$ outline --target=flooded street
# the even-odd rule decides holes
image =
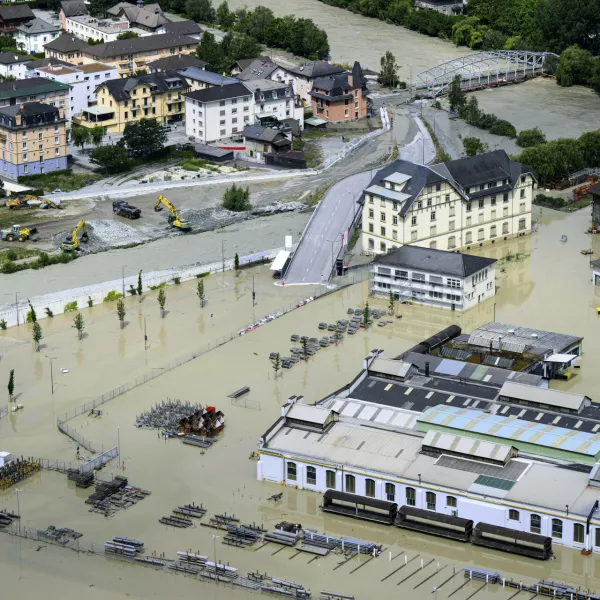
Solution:
[[[582,367],[568,384],[553,382],[553,386],[588,394],[596,401],[600,378],[600,320],[595,313],[600,296],[590,281],[589,259],[579,252],[589,246],[589,209],[568,215],[534,207],[541,228],[531,236],[483,248],[480,253],[500,258],[520,252],[524,258],[501,261],[497,268],[498,296],[463,315],[424,307],[400,307],[402,317],[386,327],[361,331],[274,378],[267,354],[275,350],[287,355],[292,333],[317,335],[317,323],[344,317],[347,308],[363,305],[368,296],[366,280],[317,300],[243,336],[200,355],[264,314],[293,305],[315,291],[307,287],[273,287],[267,267],[244,272],[238,279],[230,272],[206,279],[208,306],[200,310],[193,282],[167,288],[167,318],[160,319],[154,291],[140,305],[134,297],[127,300],[128,326],[120,332],[113,305],[99,306],[85,312],[87,338],[78,343],[68,314],[43,322],[46,348],[34,353],[28,326],[0,333],[0,381],[7,381],[8,370],[15,367],[18,399],[26,408],[0,421],[1,449],[15,453],[67,460],[75,459],[75,445],[55,429],[56,417],[64,418],[89,399],[162,368],[166,373],[102,405],[102,418],[81,415],[67,422],[82,436],[106,448],[117,445],[118,429],[125,474],[132,484],[153,492],[146,500],[108,519],[90,512],[84,501],[91,491],[78,489],[61,474],[44,471],[19,485],[22,528],[70,527],[84,534],[81,547],[98,549],[110,536],[121,535],[144,540],[147,550],[173,557],[177,551],[191,549],[229,563],[243,573],[256,570],[298,582],[314,591],[333,590],[367,599],[375,591],[385,597],[431,598],[431,587],[443,584],[438,597],[465,600],[476,591],[479,598],[508,600],[515,591],[465,581],[460,570],[470,563],[531,584],[542,577],[600,591],[600,558],[555,546],[556,560],[544,563],[386,527],[323,514],[319,509],[320,495],[256,481],[256,463],[249,459],[258,439],[279,415],[280,407],[290,395],[301,395],[310,404],[348,383],[357,374],[370,348],[382,348],[390,358],[444,327],[457,322],[466,332],[494,319],[503,322],[585,336]],[[104,598],[190,597],[195,592],[216,600],[251,597],[248,592],[99,557],[91,557],[8,536],[0,536],[0,571],[6,593],[43,593],[48,598],[71,598],[82,592]],[[386,550],[374,561],[362,556],[338,567],[341,557],[335,554],[317,558],[271,544],[246,550],[212,542],[210,529],[198,525],[181,531],[157,523],[177,505],[188,502],[202,503],[212,513],[234,513],[244,522],[263,523],[268,529],[283,519],[336,535],[348,535],[381,543]],[[218,442],[205,452],[133,427],[137,413],[169,397],[213,405],[224,412],[227,425]],[[0,509],[17,510],[15,493],[0,491]],[[250,386],[250,394],[235,402],[227,396],[242,386]],[[54,357],[55,394],[50,390],[49,356]],[[258,305],[252,310],[251,280],[254,273]],[[194,355],[198,357],[168,372],[169,365]],[[114,462],[100,476],[123,473]],[[144,351],[143,325],[145,315],[150,348]],[[275,506],[267,497],[283,491],[283,499]],[[596,256],[600,253],[600,239],[591,239]],[[370,300],[371,305],[385,307],[385,300]]]

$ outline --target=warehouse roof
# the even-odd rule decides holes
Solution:
[[[368,370],[379,374],[396,376],[404,378],[409,374],[410,370],[413,365],[409,362],[404,362],[406,361],[381,358],[375,358],[369,366]]]
[[[322,426],[331,418],[333,411],[330,409],[318,406],[312,406],[300,403],[294,403],[285,416],[290,419],[312,423]]]
[[[478,459],[491,460],[495,462],[506,463],[511,456],[513,449],[511,445],[502,445],[457,435],[450,434],[433,430],[427,432],[423,441],[423,445],[442,452],[446,451],[476,460]]]
[[[589,398],[582,394],[571,393],[557,390],[539,388],[510,381],[506,381],[503,385],[500,391],[500,399],[507,399],[547,406],[559,409],[563,408],[570,411],[579,412],[590,402]]]

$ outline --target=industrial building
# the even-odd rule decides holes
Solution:
[[[455,340],[503,330],[502,324],[492,323],[468,336],[455,326],[437,334],[395,359],[384,358],[379,350],[370,351],[359,374],[347,386],[310,406],[293,397],[282,407],[281,416],[259,439],[257,479],[319,492],[335,490],[486,524],[551,537],[554,544],[600,552],[600,516],[597,512],[600,482],[600,409],[588,396],[549,389],[549,381],[544,376],[544,355],[568,350],[581,352],[581,338],[534,330],[538,346],[522,343],[523,361],[514,346],[512,363],[485,364],[479,355],[442,356]],[[510,326],[516,338],[527,339],[524,328]],[[442,357],[428,354],[441,351]]]

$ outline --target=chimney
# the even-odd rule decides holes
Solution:
[[[430,373],[430,364],[429,362],[425,362],[425,376],[428,377],[429,377]]]

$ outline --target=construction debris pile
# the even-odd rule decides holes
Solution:
[[[4,511],[0,511],[0,529],[4,529],[12,524],[14,520],[20,519],[20,516],[16,514]]]
[[[17,459],[0,468],[0,490],[5,490],[22,481],[39,471],[41,467],[39,463],[32,459],[28,460],[24,459]]]
[[[147,497],[151,492],[128,485],[128,481],[126,477],[116,476],[113,481],[105,481],[97,480],[95,492],[91,494],[85,502],[93,506],[88,512],[95,512],[106,516],[110,516],[114,515],[116,511],[122,508],[128,508]]]
[[[84,535],[69,528],[57,528],[51,524],[45,531],[38,531],[38,537],[44,537],[54,543],[61,545],[65,545],[80,538]]]
[[[136,427],[147,429],[160,429],[170,434],[175,435],[178,433],[181,421],[192,416],[202,409],[202,405],[176,399],[167,398],[167,400],[157,404],[148,410],[136,416]]]

